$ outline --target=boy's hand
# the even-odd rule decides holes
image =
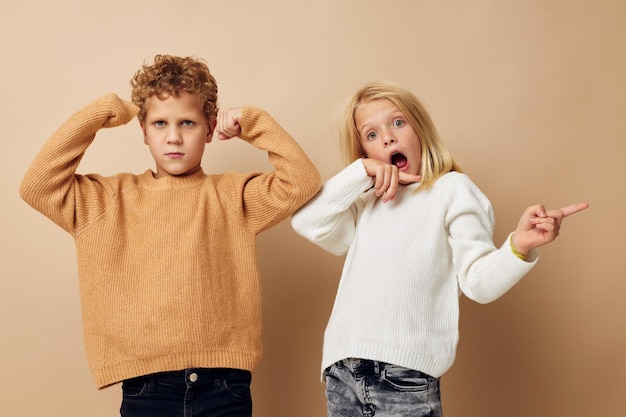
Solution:
[[[113,93],[111,93],[106,95],[101,99],[107,104],[108,108],[107,110],[109,115],[105,121],[103,127],[108,128],[114,127],[126,124],[136,116],[138,109],[133,103],[122,99]]]
[[[514,233],[512,243],[516,250],[523,255],[527,255],[532,249],[551,242],[558,236],[560,227],[563,219],[568,216],[588,208],[590,204],[584,203],[578,203],[559,209],[546,211],[543,205],[537,205],[527,208],[522,216]]]
[[[217,118],[216,131],[218,134],[218,139],[222,140],[226,140],[236,136],[241,132],[240,122],[242,114],[242,108],[221,108],[218,112]]]
[[[394,199],[399,183],[404,185],[420,181],[422,176],[409,174],[398,170],[395,165],[384,163],[378,160],[365,157],[362,161],[366,171],[367,175],[374,179],[374,187],[376,196],[382,197],[381,201],[386,202]]]

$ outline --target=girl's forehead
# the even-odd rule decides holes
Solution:
[[[362,102],[356,109],[354,115],[355,122],[359,125],[365,123],[370,123],[378,121],[383,121],[390,117],[402,116],[403,112],[391,101],[387,99],[376,99]]]

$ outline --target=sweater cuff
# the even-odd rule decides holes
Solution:
[[[522,262],[530,263],[534,265],[537,261],[539,257],[539,252],[537,248],[533,248],[526,256],[524,260],[520,259],[514,252],[511,246],[511,242],[512,236],[514,232],[511,232],[508,236],[505,242],[504,246],[506,246],[510,255],[518,259]]]
[[[350,183],[357,189],[361,189],[361,192],[365,192],[371,189],[374,185],[374,180],[368,176],[367,172],[363,163],[363,159],[359,158],[349,165],[345,170],[348,175],[350,179]]]

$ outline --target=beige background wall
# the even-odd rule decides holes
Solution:
[[[19,199],[18,186],[24,171],[45,140],[68,116],[94,98],[110,91],[129,98],[128,81],[136,69],[157,52],[205,57],[219,82],[222,106],[251,104],[266,108],[298,139],[327,179],[341,168],[334,135],[337,116],[349,94],[364,82],[379,79],[398,81],[414,91],[427,105],[445,141],[462,166],[492,200],[498,221],[496,241],[501,242],[526,206],[540,201],[551,207],[587,200],[592,208],[566,221],[559,241],[543,250],[540,263],[518,286],[495,303],[481,306],[462,300],[461,341],[456,364],[443,379],[443,404],[447,417],[621,416],[626,405],[625,226],[626,0],[551,0],[469,1],[375,0],[265,1],[134,0],[30,2],[3,0],[0,10],[0,81],[3,151],[1,169],[0,242],[0,416],[115,416],[120,403],[119,386],[97,392],[88,373],[82,345],[73,243],[68,235]],[[322,334],[330,309],[342,262],[296,236],[286,221],[259,237],[261,267],[264,281],[265,358],[254,374],[255,416],[325,416],[323,386],[318,379]],[[140,172],[153,165],[136,124],[101,133],[85,159],[80,172]],[[204,163],[205,171],[266,169],[266,156],[239,141],[209,144]]]

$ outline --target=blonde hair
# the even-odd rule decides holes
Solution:
[[[152,65],[144,65],[136,73],[130,82],[132,87],[131,100],[139,108],[137,118],[143,123],[146,117],[146,102],[148,98],[154,95],[160,98],[164,98],[170,95],[178,95],[181,91],[197,95],[207,122],[211,123],[216,117],[218,109],[217,102],[217,84],[206,63],[202,60],[189,57],[180,57],[168,55],[156,55]]]
[[[340,144],[344,161],[347,165],[360,158],[366,157],[365,153],[361,146],[359,133],[355,123],[355,112],[362,103],[382,99],[387,99],[397,106],[407,119],[420,140],[422,153],[420,174],[422,178],[419,189],[428,189],[432,187],[437,179],[448,172],[461,170],[443,144],[435,127],[428,113],[414,94],[397,84],[386,82],[373,82],[365,85],[355,92],[349,101],[344,112],[340,129]]]

